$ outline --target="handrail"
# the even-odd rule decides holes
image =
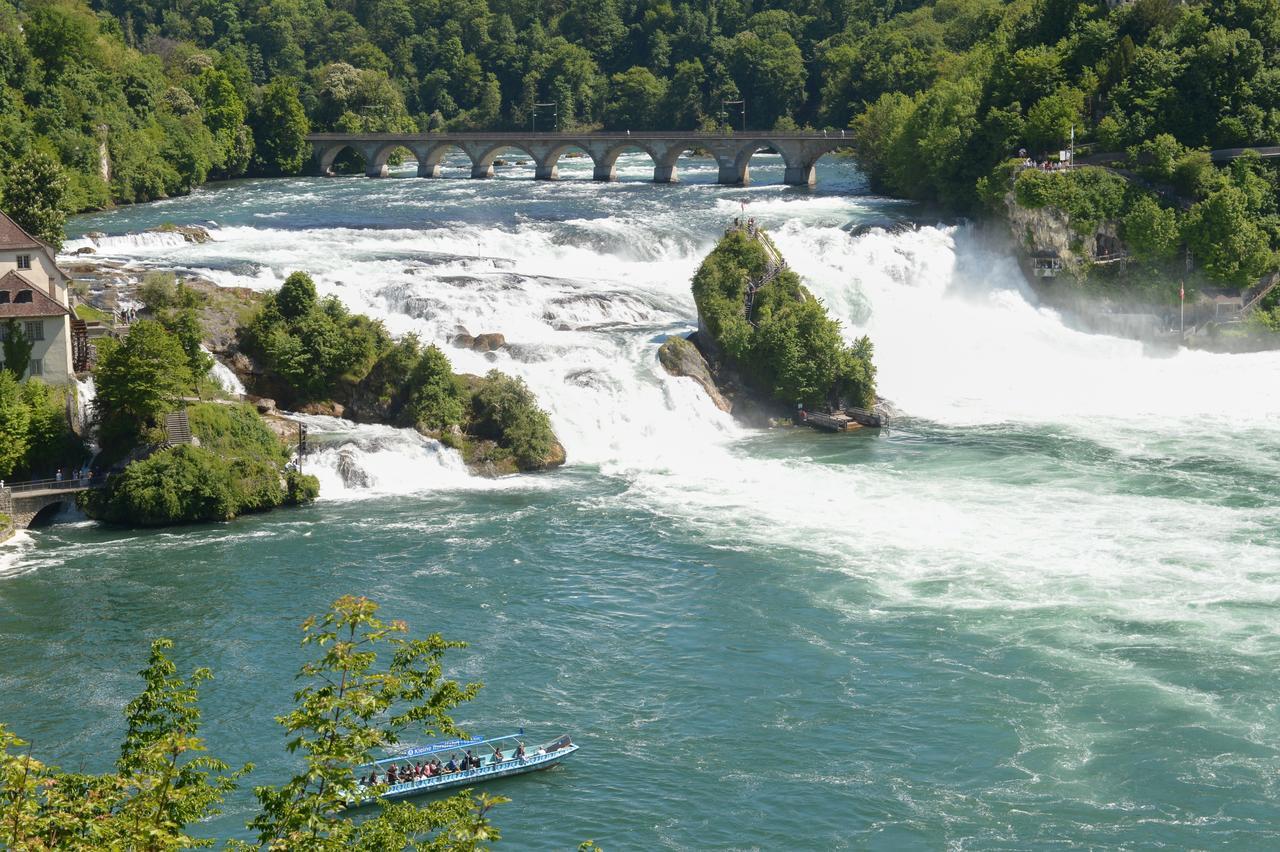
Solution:
[[[73,490],[90,487],[92,477],[34,480],[21,483],[13,483],[4,485],[5,489],[15,493],[43,490]]]
[[[1268,295],[1280,285],[1280,274],[1277,274],[1269,284],[1260,289],[1258,293],[1251,298],[1247,303],[1243,305],[1240,312],[1243,314],[1250,311],[1264,298]]]

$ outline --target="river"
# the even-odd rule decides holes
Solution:
[[[1032,300],[1012,262],[964,225],[937,224],[911,205],[870,195],[852,163],[823,160],[815,192],[781,187],[781,162],[759,156],[751,188],[718,188],[706,160],[682,162],[680,186],[652,186],[647,158],[625,156],[616,185],[591,182],[589,160],[564,160],[559,184],[532,182],[532,165],[501,170],[494,181],[340,178],[240,182],[72,221],[70,235],[102,230],[101,257],[195,271],[220,283],[270,289],[300,267],[351,307],[445,346],[460,371],[500,369],[522,376],[539,395],[570,455],[563,471],[494,481],[469,477],[455,454],[411,433],[316,420],[323,498],[313,506],[199,528],[125,533],[67,517],[0,550],[0,717],[44,756],[71,768],[109,766],[150,637],[171,636],[182,665],[214,669],[202,703],[212,753],[258,766],[250,780],[279,780],[295,765],[272,718],[290,705],[299,621],[343,593],[367,594],[414,627],[471,643],[452,657],[452,675],[486,684],[458,718],[473,731],[496,733],[523,724],[533,739],[570,731],[583,749],[560,769],[492,786],[513,800],[494,812],[510,848],[569,849],[588,837],[611,849],[1173,847],[1275,848],[1280,688],[1280,354],[1146,353],[1140,343],[1074,332]],[[714,408],[690,380],[667,377],[655,360],[661,340],[695,325],[688,280],[743,203],[850,333],[874,337],[881,392],[902,411],[889,430],[842,436],[742,429]],[[247,784],[201,832],[240,835],[253,803]],[[504,333],[510,346],[489,356],[447,345],[457,331]],[[215,241],[200,246],[141,231],[162,222],[209,225]]]

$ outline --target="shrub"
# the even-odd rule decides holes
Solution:
[[[245,405],[197,404],[187,410],[193,435],[199,439],[200,446],[181,445],[158,452],[143,460],[130,463],[122,473],[112,477],[104,490],[86,493],[81,502],[87,514],[97,519],[120,524],[150,526],[231,519],[239,515],[312,501],[319,495],[318,479],[291,471],[281,473],[289,452],[252,407]]]
[[[202,448],[183,445],[159,452],[144,460],[132,462],[121,474],[112,477],[105,489],[83,492],[81,505],[90,517],[114,523],[143,526],[156,526],[201,521],[230,520],[236,516],[237,502],[230,483],[226,465],[213,453]]]
[[[471,398],[471,432],[478,437],[494,441],[501,447],[509,449],[521,469],[542,467],[552,449],[555,440],[547,413],[539,408],[535,397],[522,380],[494,370],[481,379]]]

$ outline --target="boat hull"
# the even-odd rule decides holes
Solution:
[[[460,772],[392,785],[377,795],[371,796],[359,793],[349,806],[353,808],[366,806],[378,800],[394,801],[462,787],[466,787],[499,779],[546,769],[561,763],[580,748],[575,744],[571,744],[544,754],[529,755],[521,760],[512,759]]]

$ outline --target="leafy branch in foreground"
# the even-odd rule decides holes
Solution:
[[[0,837],[9,848],[28,850],[64,849],[81,850],[110,848],[146,850],[153,852],[212,845],[212,841],[194,838],[184,833],[187,826],[217,814],[223,797],[235,786],[235,779],[251,766],[232,773],[224,762],[203,754],[205,747],[199,735],[200,713],[197,704],[199,684],[212,677],[208,669],[198,669],[185,680],[165,653],[173,644],[167,639],[153,641],[148,665],[141,673],[145,690],[126,707],[127,732],[115,772],[99,775],[65,772],[16,751],[26,744],[0,725]]]
[[[258,832],[259,848],[301,850],[376,849],[471,849],[499,835],[487,822],[488,809],[504,800],[483,798],[474,803],[468,791],[422,808],[407,804],[385,806],[379,815],[359,823],[342,812],[355,789],[354,768],[373,759],[373,749],[395,745],[408,730],[430,736],[463,734],[448,714],[452,709],[476,696],[480,684],[463,685],[443,677],[443,656],[448,649],[466,646],[434,634],[420,640],[406,638],[407,628],[403,621],[384,622],[376,616],[379,605],[363,597],[346,596],[336,601],[324,616],[305,621],[302,645],[319,649],[319,657],[303,666],[298,676],[307,683],[294,694],[295,710],[276,719],[288,732],[287,750],[304,754],[306,767],[281,787],[255,787],[262,812],[248,824]],[[392,657],[387,668],[378,668],[378,644],[388,645]]]
[[[408,802],[387,805],[357,820],[343,811],[355,788],[354,768],[372,759],[374,749],[397,744],[403,734],[462,735],[448,712],[476,695],[480,684],[463,685],[442,676],[445,651],[464,646],[434,634],[422,640],[409,639],[404,622],[377,619],[377,604],[364,598],[342,597],[323,616],[305,621],[303,646],[320,650],[317,658],[302,667],[298,676],[307,682],[294,694],[295,709],[277,719],[289,733],[288,750],[305,755],[305,766],[283,785],[254,788],[262,809],[248,824],[258,835],[258,842],[229,841],[229,850],[319,850],[472,852],[501,837],[489,821],[490,810],[508,799],[463,793],[420,807]],[[251,765],[232,772],[226,763],[207,755],[200,735],[199,686],[212,675],[202,667],[184,679],[166,653],[173,643],[161,638],[152,643],[142,692],[124,708],[127,730],[115,771],[99,775],[65,772],[33,758],[28,744],[0,724],[0,847],[34,851],[123,849],[156,852],[215,845],[213,840],[190,836],[188,828],[219,813],[221,802]],[[389,663],[378,666],[378,645],[390,651]]]

